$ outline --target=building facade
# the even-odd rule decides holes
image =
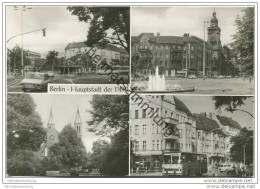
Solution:
[[[129,66],[129,55],[124,49],[108,44],[102,47],[97,46],[93,47],[90,47],[85,44],[85,42],[73,42],[68,44],[65,48],[65,59],[64,64],[59,66],[62,73],[63,72],[74,72],[78,73],[83,72],[89,72],[94,71],[98,68],[96,66],[91,59],[90,54],[99,55],[104,62],[105,60],[108,64],[119,65]]]
[[[230,162],[230,149],[232,145],[230,142],[231,137],[237,135],[240,130],[238,126],[233,133],[227,131],[234,131],[234,125],[220,123],[219,118],[222,117],[211,113],[192,114],[186,105],[176,97],[171,95],[159,96],[141,95],[143,102],[145,102],[150,106],[140,106],[136,99],[131,99],[130,118],[130,137],[132,149],[131,161],[132,169],[136,169],[138,167],[142,167],[150,171],[160,171],[162,164],[166,161],[165,157],[178,152],[188,155],[196,154],[198,155],[202,155],[207,158],[208,168],[216,166],[220,163]],[[157,113],[150,115],[150,109]],[[158,119],[163,120],[163,124],[159,124]]]
[[[208,40],[206,41],[190,34],[186,33],[182,36],[162,36],[158,32],[156,36],[152,33],[143,33],[137,36],[132,36],[131,40],[132,66],[136,67],[136,71],[140,71],[144,73],[153,72],[156,66],[159,66],[160,72],[166,76],[185,76],[192,75],[203,76],[203,70],[205,69],[205,75],[210,76],[214,76],[222,74],[221,65],[223,62],[222,48],[220,38],[220,29],[218,25],[218,21],[216,17],[216,13],[214,10],[213,15],[210,21],[210,26],[207,28],[208,32]],[[205,68],[203,63],[204,55],[204,44],[205,46]]]
[[[133,101],[131,101],[130,126],[130,135],[132,146],[133,144],[134,162],[135,166],[139,166],[137,165],[140,164],[146,167],[150,170],[154,170],[161,169],[161,164],[162,166],[164,156],[174,152],[195,153],[196,151],[196,124],[189,110],[180,100],[173,96],[142,96],[144,100],[148,102],[151,108],[156,111],[158,117],[162,118],[168,129],[174,131],[172,135],[167,135],[168,131],[164,129],[166,126],[161,126],[154,122],[154,118],[147,114],[146,109],[142,109]]]

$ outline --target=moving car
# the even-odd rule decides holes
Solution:
[[[23,92],[30,91],[47,92],[48,83],[51,83],[54,77],[55,76],[51,73],[46,73],[34,72],[30,72],[32,73],[28,73],[25,77],[20,83],[20,84],[22,87]]]

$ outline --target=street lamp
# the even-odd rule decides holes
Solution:
[[[205,68],[206,64],[205,66],[206,62],[205,64],[206,59],[205,55],[206,57],[205,49],[206,43],[205,39],[206,40],[205,28],[207,23],[209,23],[209,21],[204,21],[204,30],[203,28],[204,32],[204,36],[203,51],[203,76],[205,79]]]
[[[14,6],[14,10],[19,11],[20,11],[21,25],[21,33],[23,33],[23,12],[25,12],[27,10],[32,9],[32,8],[24,6]],[[24,69],[23,54],[23,35],[21,35],[21,72],[23,76],[24,74]]]

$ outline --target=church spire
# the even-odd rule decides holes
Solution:
[[[74,126],[79,137],[83,136],[82,135],[82,130],[81,126],[82,128],[82,123],[80,115],[79,108],[77,108],[76,116],[75,117]]]
[[[49,117],[47,124],[47,127],[50,128],[54,128],[55,126],[53,116],[53,112],[51,107]]]

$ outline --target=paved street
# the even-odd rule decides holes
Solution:
[[[116,82],[112,81],[109,75],[100,75],[93,73],[87,73],[89,74],[75,75],[70,75],[72,76],[64,75],[56,75],[52,83],[69,84],[116,84]],[[22,77],[9,77],[7,80],[8,92],[23,92],[20,83],[22,79]],[[127,80],[128,82],[128,78],[127,76],[123,76],[126,82]]]
[[[224,94],[249,95],[253,95],[254,93],[254,82],[252,79],[251,83],[247,77],[247,79],[239,78],[234,78],[212,79],[209,78],[205,79],[194,79],[179,78],[175,79],[170,79],[166,80],[166,88],[169,89],[179,85],[183,87],[191,87],[191,86],[195,87],[195,91],[193,92],[188,92],[186,93],[201,94]],[[147,89],[147,85],[148,81],[133,81],[132,84],[137,86],[146,87]]]

